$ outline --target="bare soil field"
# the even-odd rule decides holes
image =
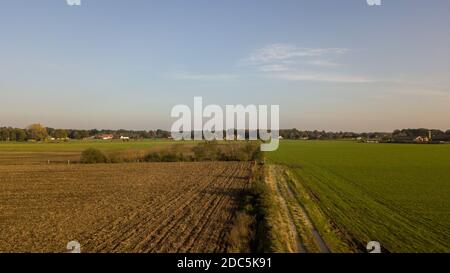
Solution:
[[[81,243],[81,252],[227,252],[227,234],[232,225],[240,194],[250,186],[251,162],[207,162],[185,163],[138,163],[82,165],[16,165],[0,166],[0,252],[66,252],[67,242],[75,240]]]

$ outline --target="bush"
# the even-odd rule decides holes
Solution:
[[[82,163],[90,164],[97,163],[117,163],[142,161],[147,162],[156,162],[209,161],[253,161],[262,162],[262,153],[259,148],[258,142],[249,142],[238,144],[220,144],[216,141],[205,141],[207,142],[202,142],[195,146],[190,150],[183,149],[182,145],[174,145],[171,149],[157,152],[152,152],[145,154],[140,154],[133,151],[115,152],[104,155],[99,149],[89,148],[82,153],[81,160]]]
[[[220,153],[219,144],[215,141],[207,141],[205,142],[199,143],[198,145],[193,148],[193,150],[194,156],[197,161],[213,161],[217,160],[220,155]]]
[[[123,156],[119,153],[115,152],[117,153],[112,153],[108,155],[108,162],[111,163],[122,163],[126,161],[124,157],[125,156]]]
[[[178,153],[171,151],[167,151],[163,152],[152,152],[147,154],[143,159],[144,161],[149,162],[175,162],[186,161],[190,161],[192,160],[187,157],[185,157],[182,153]]]
[[[249,161],[250,155],[248,154],[243,150],[239,147],[233,145],[229,145],[221,151],[219,158],[220,160],[227,161]]]
[[[89,148],[82,152],[81,157],[81,163],[87,164],[102,163],[107,163],[108,161],[108,159],[105,154],[103,154],[100,150],[93,148]]]
[[[162,157],[160,153],[156,152],[150,152],[152,153],[148,153],[144,158],[144,161],[149,162],[160,162],[162,161]]]
[[[162,153],[161,157],[161,161],[164,162],[176,162],[183,161],[183,155],[178,153],[172,152],[164,152],[166,153]]]
[[[263,158],[263,154],[260,150],[260,148],[257,142],[248,142],[244,144],[234,144],[224,145],[219,154],[218,159],[224,161],[256,161],[261,162]]]

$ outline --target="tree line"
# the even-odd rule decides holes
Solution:
[[[346,139],[355,139],[359,137],[369,139],[386,139],[390,138],[391,134],[382,132],[363,133],[347,132],[330,132],[315,130],[311,131],[305,130],[299,130],[294,128],[294,129],[283,129],[279,131],[280,136],[284,139],[300,139],[323,140]]]
[[[395,130],[392,134],[392,141],[395,142],[409,142],[420,136],[423,137],[429,137],[430,132],[431,133],[431,137],[430,141],[450,141],[450,130],[444,131],[433,129],[418,128],[420,129],[409,129]]]
[[[171,136],[171,132],[159,129],[157,130],[127,130],[121,129],[117,130],[101,129],[103,130],[93,129],[88,130],[76,129],[57,129],[44,126],[40,124],[33,124],[25,128],[0,127],[0,141],[30,141],[28,140],[42,141],[50,139],[64,140],[65,139],[80,139],[93,138],[99,135],[106,134],[110,134],[119,139],[121,136],[128,137],[132,139],[166,139]],[[283,129],[279,131],[279,135],[284,139],[336,140],[339,139],[361,139],[376,140],[382,142],[412,142],[417,136],[428,137],[430,130],[425,128],[396,130],[392,133],[382,132],[371,132],[367,133],[318,131],[299,130],[295,129]],[[444,131],[433,129],[431,133],[433,141],[450,141],[450,130]],[[246,133],[248,137],[248,130]]]
[[[132,130],[126,130],[122,129],[118,130],[114,130],[104,129],[100,130],[96,129],[85,130],[81,129],[57,129],[49,127],[45,127],[40,124],[32,124],[26,128],[0,127],[0,141],[28,141],[32,140],[37,141],[42,141],[50,139],[64,140],[67,139],[77,139],[77,140],[89,138],[93,138],[98,135],[106,134],[110,134],[114,136],[114,138],[118,138],[122,136],[128,137],[134,139],[143,139],[166,138],[170,137],[170,132],[158,129],[159,130],[148,130],[150,131],[140,130],[136,131]]]
[[[284,139],[310,139],[315,140],[320,139],[324,140],[343,139],[359,139],[376,140],[380,142],[412,142],[416,138],[420,136],[423,137],[428,137],[431,130],[431,140],[436,141],[450,141],[450,130],[443,131],[434,129],[419,128],[421,129],[406,129],[396,130],[391,133],[385,132],[353,133],[355,132],[330,132],[313,130],[315,131],[303,131],[295,129],[280,130],[280,136]]]

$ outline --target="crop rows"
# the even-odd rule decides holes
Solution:
[[[232,224],[240,193],[249,185],[250,163],[227,162],[193,163],[183,163],[152,163],[93,165],[58,165],[0,166],[0,225],[2,232],[0,236],[0,252],[65,252],[67,242],[73,240],[79,241],[83,252],[227,252],[226,235]]]

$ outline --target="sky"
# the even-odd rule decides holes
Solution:
[[[369,6],[365,0],[330,1],[326,0],[303,1],[299,0],[178,0],[81,0],[81,6],[68,6],[65,0],[1,0],[0,13],[0,126],[24,127],[37,122],[53,128],[169,129],[175,120],[169,115],[173,106],[179,104],[193,105],[194,96],[202,96],[205,104],[280,105],[280,127],[340,131],[391,131],[398,128],[423,128],[450,129],[450,0],[382,0],[382,6]]]

